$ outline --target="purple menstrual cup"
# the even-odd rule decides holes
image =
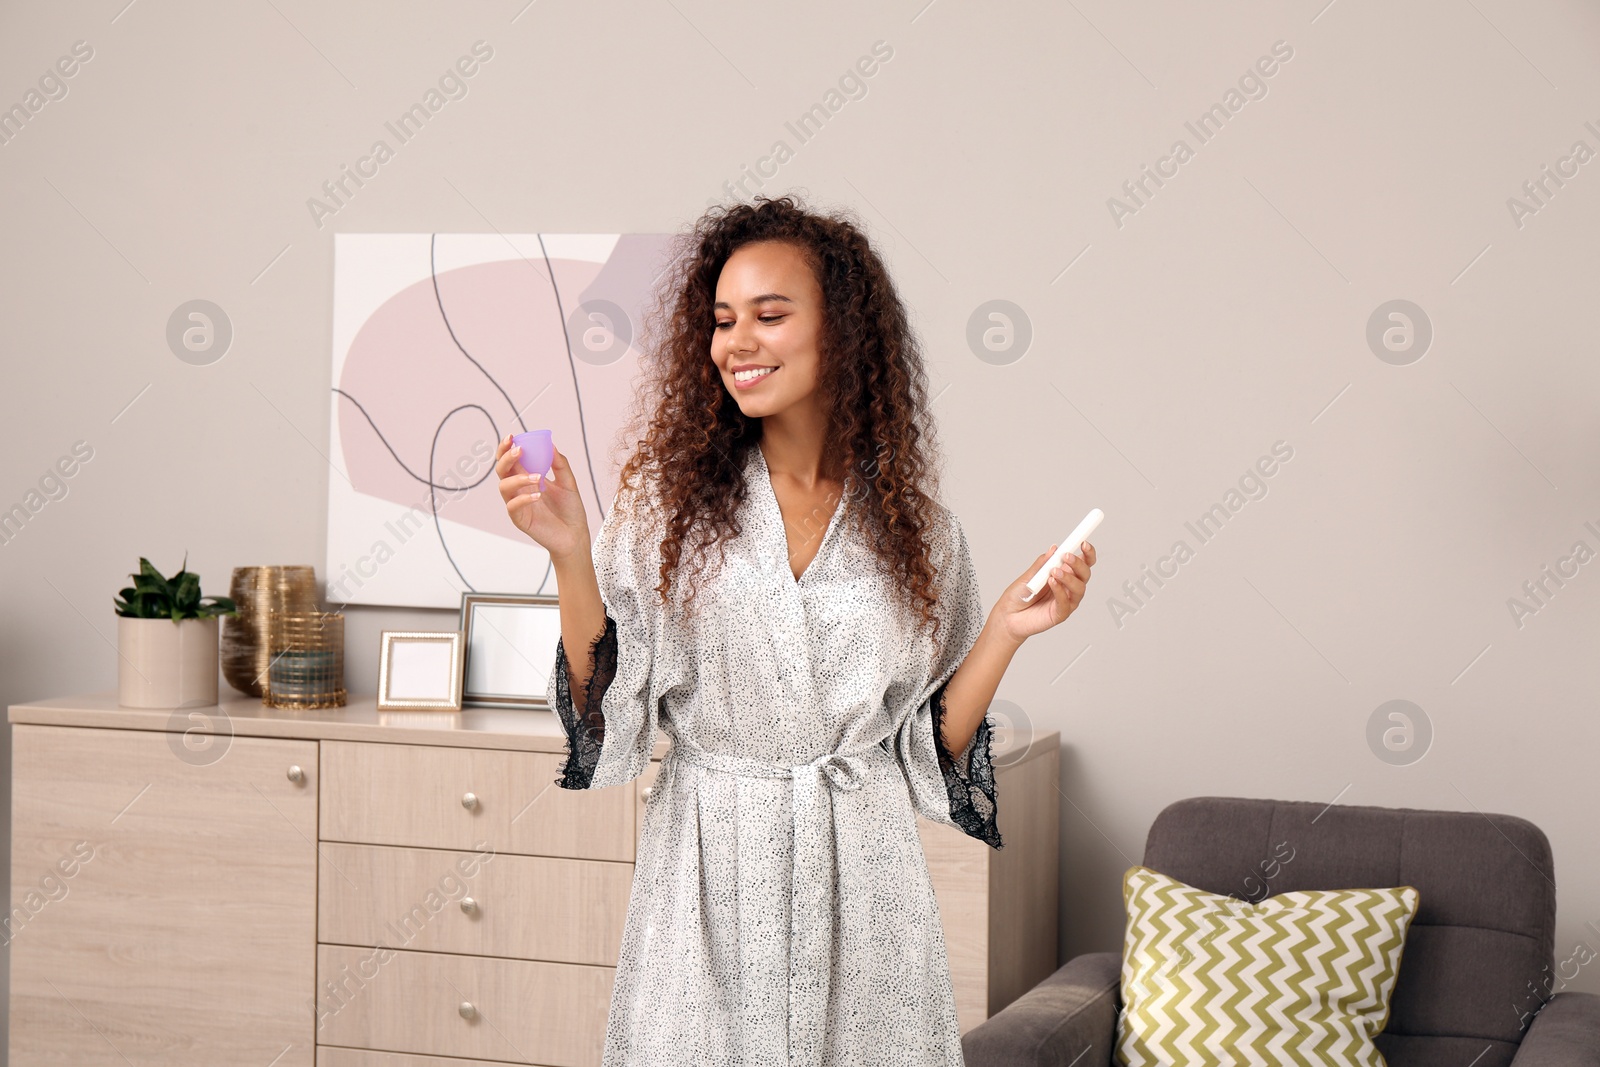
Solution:
[[[544,488],[543,475],[550,470],[553,461],[554,449],[550,429],[531,430],[512,437],[513,446],[522,449],[517,457],[518,462],[525,472],[539,476],[538,490],[542,492]]]

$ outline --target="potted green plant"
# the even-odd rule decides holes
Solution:
[[[127,707],[164,708],[216,705],[218,689],[219,616],[239,614],[233,601],[227,597],[201,595],[199,574],[186,571],[186,554],[183,567],[174,575],[166,578],[143,556],[133,586],[122,589],[114,603],[118,617],[119,703]]]

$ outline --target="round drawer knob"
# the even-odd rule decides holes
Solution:
[[[470,1020],[476,1017],[477,1011],[473,1004],[467,1001],[463,1001],[459,1006],[458,1011],[462,1018]]]
[[[470,810],[475,809],[478,805],[478,799],[473,792],[468,792],[463,795],[461,802],[464,807]]]
[[[291,765],[287,771],[287,778],[293,782],[299,783],[304,781],[305,775],[302,769],[299,765]]]
[[[654,785],[646,787],[642,790],[642,797],[647,801],[651,798],[655,789]]]
[[[469,914],[475,913],[478,909],[478,905],[474,898],[468,896],[461,899],[460,903],[460,907],[463,912]]]

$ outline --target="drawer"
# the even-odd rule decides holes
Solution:
[[[409,1054],[402,1054],[327,1046],[320,1046],[317,1050],[316,1067],[494,1067],[507,1061],[470,1060]]]
[[[324,842],[318,871],[318,942],[516,958],[614,967],[618,960],[631,890],[633,864],[618,862]]]
[[[486,845],[497,853],[552,856],[632,862],[635,848],[635,789],[628,783],[596,790],[567,790],[555,784],[564,754],[365,742],[325,741],[321,743],[321,836],[324,840],[475,851]]]
[[[601,1061],[613,975],[613,968],[432,953],[318,945],[317,1044],[555,1067],[598,1067]]]

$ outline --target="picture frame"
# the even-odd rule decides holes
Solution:
[[[556,643],[561,636],[559,602],[557,595],[466,592],[462,594],[460,627],[464,642],[463,671],[463,701],[465,705],[520,710],[551,710],[547,697],[550,676],[554,672]]]
[[[380,657],[377,704],[378,710],[415,710],[419,709],[461,711],[462,704],[463,635],[458,631],[382,631],[380,635]]]

